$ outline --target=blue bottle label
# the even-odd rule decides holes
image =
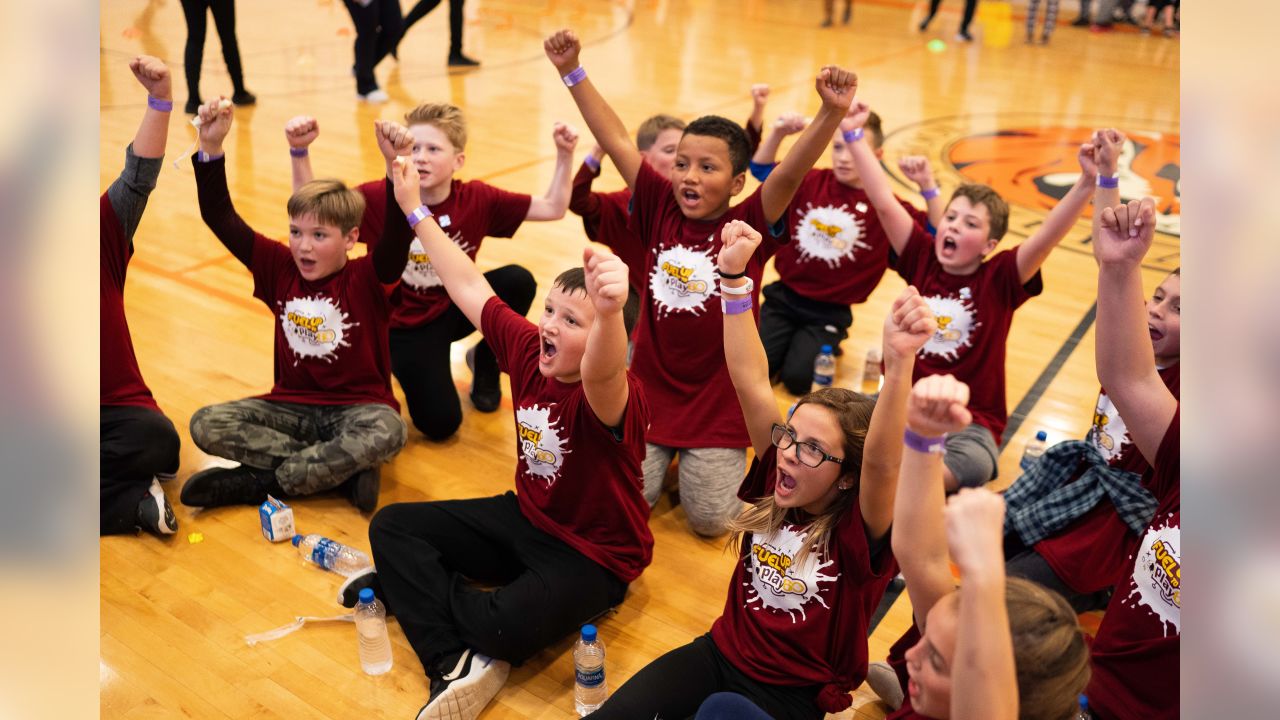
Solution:
[[[311,559],[313,563],[327,569],[331,569],[332,559],[336,558],[338,543],[323,537],[317,543],[311,554]],[[329,549],[333,547],[333,552],[330,556]]]
[[[814,384],[824,387],[828,387],[831,386],[834,377],[830,375],[814,374],[813,380]]]
[[[604,670],[602,666],[593,670],[585,671],[576,668],[575,671],[577,684],[583,687],[594,688],[603,684],[604,680]]]

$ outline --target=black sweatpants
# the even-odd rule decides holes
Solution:
[[[463,26],[464,16],[463,7],[465,0],[449,0],[450,52],[450,56],[456,56],[461,54],[463,46]],[[442,0],[419,0],[405,16],[404,25],[404,32],[407,33],[411,26],[431,12]]]
[[[199,83],[201,73],[204,47],[207,31],[207,15],[211,10],[221,45],[223,57],[235,92],[239,93],[245,90],[241,61],[235,29],[235,0],[181,0],[188,31],[184,52],[184,68],[190,98],[200,98]]]
[[[521,512],[514,492],[490,498],[387,505],[371,521],[369,536],[382,598],[396,618],[429,675],[441,671],[435,667],[439,658],[467,647],[494,658],[519,664],[545,648],[568,637],[581,626],[623,601],[628,584],[562,541],[534,527]],[[498,588],[485,591],[474,586],[470,580]]]
[[[1111,593],[1110,589],[1092,593],[1078,593],[1071,589],[1054,571],[1045,558],[1032,548],[1027,548],[1012,532],[1005,539],[1006,575],[1013,577],[1019,577],[1039,584],[1062,595],[1077,613],[1081,613],[1105,608],[1110,600]]]
[[[763,288],[764,301],[761,308],[759,332],[766,352],[770,377],[777,376],[790,393],[801,396],[811,390],[814,372],[814,363],[822,345],[831,345],[833,349],[846,338],[853,319],[850,307],[814,300],[801,296],[779,280]]]
[[[588,716],[595,720],[632,719],[682,720],[692,717],[707,698],[717,692],[734,692],[746,697],[777,720],[815,720],[825,717],[816,702],[820,686],[778,686],[758,682],[747,676],[730,663],[707,634],[652,661],[613,693],[600,709]]]
[[[414,426],[431,440],[442,441],[453,435],[461,424],[462,412],[458,393],[453,380],[450,358],[450,345],[477,330],[457,306],[453,305],[435,320],[420,327],[390,330],[390,349],[393,371],[405,394],[407,408]],[[485,273],[484,277],[499,298],[518,314],[525,315],[531,307],[537,286],[531,273],[519,265],[508,265]],[[487,343],[481,341],[475,348],[475,377],[490,378],[495,382],[499,374],[497,361]]]
[[[374,69],[396,46],[402,33],[402,20],[399,0],[374,0],[365,6],[354,0],[343,0],[356,28],[356,38],[354,42],[354,66],[358,93],[364,95],[378,89]]]
[[[965,0],[962,20],[959,28],[960,32],[967,33],[970,24],[974,16],[977,4],[977,0]],[[930,6],[929,17],[933,18],[936,14],[941,4],[942,0],[931,0]]]
[[[148,492],[153,478],[159,475],[172,475],[178,470],[180,439],[171,421],[162,413],[149,408],[129,406],[100,406],[100,535],[133,533],[138,529],[137,514],[139,503]]]

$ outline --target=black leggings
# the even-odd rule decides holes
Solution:
[[[396,47],[402,32],[402,21],[399,0],[373,0],[367,6],[353,0],[343,0],[357,30],[354,45],[354,67],[357,83],[357,92],[363,96],[378,89],[374,68]]]
[[[159,475],[171,475],[178,470],[180,439],[171,421],[163,414],[150,408],[127,406],[100,406],[100,535],[132,533],[137,529],[138,504],[148,492],[153,478]]]
[[[390,348],[393,371],[403,389],[410,418],[417,429],[432,440],[441,441],[453,435],[461,424],[462,414],[458,393],[453,381],[449,345],[468,336],[476,329],[457,306],[452,305],[441,316],[420,327],[390,330]],[[484,273],[484,277],[499,298],[518,314],[525,315],[531,306],[536,290],[536,282],[529,271],[519,265],[509,265]],[[496,358],[486,342],[482,341],[475,347],[475,376],[494,378],[499,374]]]
[[[377,573],[376,593],[396,617],[429,676],[438,672],[437,663],[442,657],[468,647],[494,658],[520,664],[536,653],[571,636],[576,629],[623,601],[628,584],[562,541],[534,527],[523,515],[513,492],[485,499],[393,504],[375,514],[368,535]],[[489,592],[472,586],[469,579],[497,587]]]
[[[816,702],[820,686],[777,686],[757,682],[740,671],[720,652],[708,633],[652,661],[613,693],[599,710],[589,716],[595,720],[632,719],[682,720],[692,717],[707,698],[716,692],[734,692],[746,697],[777,720],[816,720],[825,717]]]
[[[184,62],[189,98],[200,98],[199,85],[207,27],[206,22],[207,11],[211,10],[221,45],[223,55],[235,93],[240,93],[245,91],[240,55],[235,30],[235,0],[181,0],[188,31],[184,54]]]
[[[465,0],[449,0],[450,50],[450,56],[461,55],[463,44],[463,8]],[[437,7],[442,0],[419,0],[404,18],[403,32],[407,33],[410,27]]]
[[[960,27],[960,32],[967,32],[976,10],[977,0],[965,0],[965,4],[962,21]],[[931,0],[930,5],[929,18],[934,18],[943,0]]]
[[[801,296],[780,280],[765,287],[762,292],[765,299],[760,310],[759,333],[766,352],[770,377],[777,376],[790,393],[803,396],[811,390],[814,373],[814,362],[823,344],[836,348],[847,336],[853,319],[850,307],[814,300]]]

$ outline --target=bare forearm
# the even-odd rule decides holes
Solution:
[[[1003,568],[997,565],[983,574],[965,574],[961,581],[955,660],[954,691],[951,702],[951,718],[990,718],[994,720],[1016,720],[1019,700],[1012,642],[1005,599],[1005,578]]]
[[[482,274],[468,255],[446,236],[433,217],[420,221],[414,229],[416,235],[422,243],[432,265],[452,300],[476,328],[481,327],[481,317],[484,305],[494,293]]]
[[[864,139],[855,141],[849,144],[853,156],[854,164],[869,200],[874,208],[894,251],[899,253],[903,251],[910,236],[914,222],[910,214],[897,200],[889,183],[888,177],[867,141]]]
[[[752,443],[757,454],[764,452],[770,446],[771,426],[778,418],[778,411],[769,379],[767,359],[754,317],[750,311],[723,315],[723,341],[727,367],[742,409]],[[728,295],[731,300],[744,296]],[[722,281],[722,285],[740,281]]]
[[[823,105],[813,120],[800,135],[785,157],[769,176],[762,187],[761,196],[766,218],[770,222],[776,222],[790,202],[805,175],[814,165],[825,150],[827,144],[839,125],[842,115]]]
[[[1051,253],[1075,224],[1092,196],[1094,189],[1094,176],[1082,176],[1051,211],[1043,223],[1030,238],[1020,245],[1017,251],[1017,262],[1022,283],[1028,282],[1040,268]]]
[[[786,134],[778,129],[774,129],[765,138],[760,145],[753,157],[752,161],[759,164],[772,164],[776,162],[777,153]]]
[[[568,206],[572,188],[572,177],[570,173],[573,158],[572,151],[557,151],[557,159],[551,182],[544,196],[537,202],[531,204],[527,219],[538,221],[556,220],[563,217]]]
[[[166,150],[168,125],[172,112],[157,110],[149,106],[140,124],[133,141],[133,150],[138,157],[150,159],[163,157]],[[162,98],[162,100],[171,100],[171,98]]]
[[[626,368],[627,338],[621,312],[598,317],[590,330],[581,365],[582,383],[605,383],[612,379],[624,377]]]
[[[952,583],[948,567],[949,552],[946,539],[943,510],[945,503],[941,455],[904,447],[894,509],[892,543],[894,554],[906,579],[916,618],[922,621],[934,603],[952,589]]]
[[[633,189],[641,160],[639,152],[632,143],[625,125],[595,87],[590,78],[585,78],[570,88],[571,94],[592,134],[611,159],[623,177],[629,188]]]
[[[292,186],[295,193],[304,185],[314,179],[314,175],[309,155],[304,155],[301,157],[295,156],[291,156]]]
[[[902,359],[893,357],[887,351],[884,383],[876,403],[865,443],[859,500],[864,522],[872,538],[882,537],[892,523],[894,511],[894,500],[898,483],[903,451],[902,437],[906,426],[907,399],[910,392],[914,356]]]

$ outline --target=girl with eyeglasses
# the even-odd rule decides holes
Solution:
[[[932,313],[915,288],[908,287],[894,303],[884,327],[885,382],[878,401],[846,389],[828,388],[803,396],[785,421],[778,408],[752,306],[754,288],[744,269],[762,236],[743,221],[727,223],[718,260],[726,359],[757,457],[738,491],[747,505],[731,524],[739,561],[729,585],[724,612],[707,634],[656,659],[625,683],[591,718],[688,718],[713,692],[738,692],[779,720],[811,720],[849,707],[851,691],[863,682],[867,667],[867,625],[896,569],[889,539],[914,356],[937,329]]]

